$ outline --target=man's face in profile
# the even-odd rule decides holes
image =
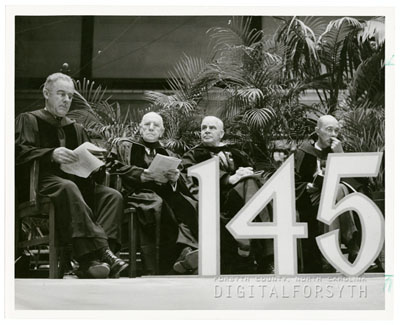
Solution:
[[[332,142],[332,137],[336,138],[338,136],[340,129],[339,122],[335,119],[331,119],[321,122],[321,126],[316,130],[316,132],[318,136],[320,144],[325,148],[330,147]]]
[[[207,117],[203,119],[201,126],[201,138],[204,145],[209,146],[218,146],[224,134],[223,128],[222,127],[218,119],[211,117]]]
[[[49,112],[58,117],[64,117],[68,112],[70,108],[74,92],[74,87],[73,82],[66,80],[62,79],[58,79],[53,83],[51,84],[50,89],[44,89],[43,93],[47,101],[46,106]]]
[[[144,141],[152,143],[158,141],[159,139],[162,135],[164,130],[162,118],[159,115],[155,114],[146,114],[143,118],[141,123],[140,126],[140,133]]]

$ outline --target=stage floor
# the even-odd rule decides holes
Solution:
[[[336,274],[315,274],[289,277],[266,275],[256,275],[204,277],[190,276],[171,277],[167,276],[97,280],[69,279],[56,280],[44,279],[15,279],[15,310],[21,310],[180,310],[198,310],[202,309],[215,310],[233,309],[238,310],[324,310],[381,310],[385,308],[385,279],[384,274],[367,274],[357,278],[349,278]]]

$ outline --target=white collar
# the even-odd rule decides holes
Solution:
[[[315,142],[314,145],[315,148],[320,151],[323,151],[323,149],[318,146],[317,142]]]

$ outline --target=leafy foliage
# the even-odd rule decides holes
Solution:
[[[115,138],[136,136],[139,130],[139,123],[142,117],[150,108],[131,110],[129,105],[125,113],[121,113],[121,108],[118,102],[111,102],[111,96],[106,97],[106,89],[103,89],[101,85],[95,87],[95,83],[85,79],[81,83],[78,79],[75,83],[75,92],[73,101],[68,116],[84,126],[91,138],[99,145],[106,147],[110,145]]]
[[[349,111],[343,116],[343,127],[342,131],[344,139],[345,149],[350,152],[385,152],[385,122],[384,111],[380,109],[364,107],[357,107]],[[376,178],[370,178],[369,182],[370,192],[380,191],[384,191],[384,162],[382,162],[380,170]]]
[[[283,23],[276,33],[276,39],[283,44],[284,54],[285,75],[289,78],[296,77],[316,91],[327,113],[332,114],[338,109],[340,91],[348,87],[350,83],[354,81],[354,74],[360,65],[366,66],[364,61],[369,59],[376,49],[384,46],[384,22],[382,18],[377,18],[364,22],[351,17],[344,17],[330,22],[325,26],[325,30],[321,33],[324,25],[320,18],[308,17],[303,21],[296,16],[290,19],[282,17]],[[375,50],[372,44],[377,44]]]
[[[277,141],[297,144],[313,134],[317,117],[325,113],[343,117],[345,122],[345,144],[348,151],[384,150],[375,146],[373,142],[384,144],[382,129],[383,125],[384,87],[384,54],[385,44],[384,19],[379,17],[364,21],[351,17],[345,17],[327,22],[320,17],[275,17],[280,24],[273,38],[265,38],[262,31],[252,28],[251,17],[232,17],[225,26],[217,26],[207,31],[210,41],[209,54],[204,58],[193,57],[184,54],[169,73],[168,84],[171,90],[163,92],[145,91],[145,97],[152,104],[147,110],[158,111],[163,117],[166,130],[163,141],[169,149],[181,154],[199,141],[199,126],[201,118],[212,105],[214,114],[223,119],[225,124],[225,141],[236,143],[250,155],[265,170],[271,172],[277,166],[272,157]],[[118,103],[111,103],[106,96],[106,91],[85,80],[78,86],[77,103],[85,112],[92,124],[88,124],[93,132],[106,139],[118,136],[129,136],[137,134],[139,120],[143,113],[131,109],[122,115]],[[316,91],[320,104],[305,105],[300,98],[310,90]],[[379,130],[368,127],[373,117],[380,126]],[[137,112],[137,116],[131,116],[132,112]]]

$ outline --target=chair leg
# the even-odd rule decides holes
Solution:
[[[159,275],[160,273],[160,243],[161,219],[158,217],[156,217],[156,227],[155,231],[156,243],[156,271],[156,275]]]
[[[137,235],[138,231],[137,224],[137,216],[135,212],[130,212],[129,215],[128,225],[129,231],[128,229],[129,247],[129,277],[132,278],[137,276],[137,263],[136,259],[137,251]]]
[[[304,262],[303,253],[302,240],[298,239],[297,240],[297,244],[298,262],[297,260],[298,266],[298,273],[303,273],[304,271]],[[296,210],[296,222],[300,222],[300,219],[299,214]]]
[[[57,248],[55,240],[55,231],[56,233],[55,224],[55,214],[54,205],[51,204],[49,210],[49,278],[54,279],[59,278],[58,263],[58,255]]]
[[[21,224],[21,219],[19,215],[19,214],[16,213],[15,218],[16,216],[15,225],[15,242],[14,261],[17,259],[20,251],[19,244],[20,233],[22,225]]]

